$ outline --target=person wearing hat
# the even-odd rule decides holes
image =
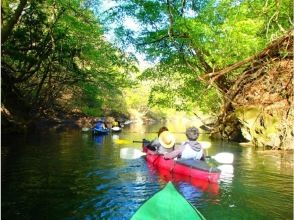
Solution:
[[[199,136],[199,132],[197,128],[195,127],[191,127],[186,129],[186,135],[188,140],[182,143],[179,148],[169,153],[164,155],[164,158],[167,159],[172,159],[178,157],[179,157],[182,159],[187,159],[204,160],[205,157],[203,149],[200,144],[197,140]]]
[[[96,129],[106,129],[106,127],[105,122],[101,119],[96,120],[95,118],[95,122],[96,122],[93,128]]]
[[[160,146],[159,139],[160,134],[165,131],[168,131],[168,128],[164,126],[162,127],[158,130],[157,137],[153,140],[146,146],[149,150],[156,151],[158,150]]]
[[[174,136],[168,131],[167,127],[161,127],[158,132],[158,137],[149,144],[148,143],[147,148],[151,150],[156,154],[164,154],[170,152],[174,150],[175,140]]]
[[[171,133],[168,131],[163,131],[159,136],[159,140],[160,146],[157,150],[157,153],[160,154],[164,154],[169,153],[173,151],[175,146],[175,138],[172,133]]]

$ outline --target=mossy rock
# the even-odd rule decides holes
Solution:
[[[238,118],[242,124],[242,130],[243,136],[248,140],[254,142],[258,146],[268,146],[272,148],[283,148],[287,149],[294,147],[289,145],[293,140],[293,134],[287,130],[293,130],[293,126],[291,126],[291,120],[293,123],[293,115],[288,114],[288,120],[285,120],[285,111],[265,111],[264,108],[257,106],[258,107],[244,108],[240,108],[236,110],[236,114]]]

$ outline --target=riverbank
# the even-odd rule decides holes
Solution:
[[[120,115],[116,114],[112,116],[104,116],[96,117],[87,115],[80,112],[68,112],[61,109],[57,110],[47,110],[30,118],[29,120],[25,120],[25,119],[13,116],[5,109],[1,108],[1,132],[5,134],[22,133],[55,129],[76,129],[89,128],[93,126],[98,119],[108,120],[110,121],[115,119],[123,122],[129,120],[125,115]]]

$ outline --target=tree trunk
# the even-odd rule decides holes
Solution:
[[[1,30],[1,44],[4,44],[7,40],[11,33],[14,27],[18,21],[27,3],[27,0],[21,0],[16,10],[15,11],[14,15],[12,17]]]

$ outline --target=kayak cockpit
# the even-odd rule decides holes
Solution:
[[[209,166],[206,162],[200,160],[188,159],[180,159],[176,160],[176,163],[184,165],[190,168],[195,169],[201,170],[206,172],[215,173],[219,173],[221,172],[218,168]]]

